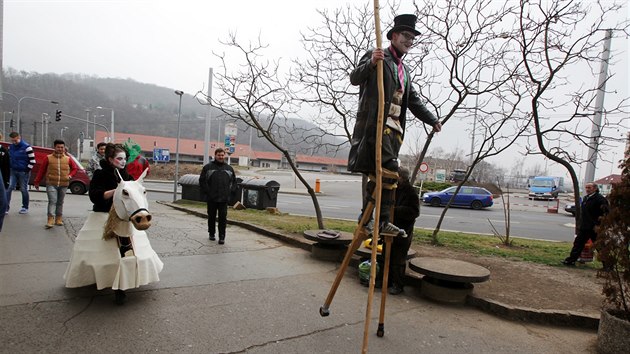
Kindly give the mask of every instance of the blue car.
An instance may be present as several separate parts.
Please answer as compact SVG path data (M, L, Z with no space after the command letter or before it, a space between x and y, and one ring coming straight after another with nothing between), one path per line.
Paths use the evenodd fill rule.
M462 186L451 205L454 206L458 206L469 207L476 210L492 206L493 204L493 197L491 193L483 187ZM457 187L450 187L439 192L432 192L424 194L423 199L424 203L430 204L432 206L446 205L454 193Z

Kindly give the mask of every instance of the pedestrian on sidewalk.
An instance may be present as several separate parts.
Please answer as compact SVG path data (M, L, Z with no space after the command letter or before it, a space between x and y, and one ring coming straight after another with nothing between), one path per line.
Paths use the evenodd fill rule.
M26 214L28 213L30 197L29 198L28 186L31 170L36 165L35 154L32 148L29 144L22 140L20 134L16 132L11 132L9 136L12 142L9 148L10 164L11 165L9 186L6 193L7 205L7 214L10 204L12 192L18 184L22 195L22 206L19 212L21 214Z
M597 184L590 182L585 184L585 191L586 195L583 199L581 206L581 218L577 234L574 240L573 246L569 256L561 263L567 266L574 266L589 238L594 244L597 237L596 228L600 223L600 218L608 213L609 207L608 200L600 194Z
M53 224L59 226L63 226L63 206L65 197L70 180L77 172L78 168L74 161L66 154L65 141L58 139L53 142L54 148L54 152L50 154L43 160L36 177L34 180L34 186L37 191L41 182L45 177L48 201L47 220L45 228L49 229L53 227Z
M216 240L216 227L215 225L218 212L218 224L219 244L224 244L226 235L227 205L231 195L235 190L237 186L235 173L232 167L225 163L225 151L221 148L216 148L214 155L214 160L204 166L199 178L199 184L201 189L207 197L208 230L210 242Z
M91 180L95 171L101 169L100 161L104 159L105 149L107 145L104 141L97 144L97 147L88 163L86 171Z

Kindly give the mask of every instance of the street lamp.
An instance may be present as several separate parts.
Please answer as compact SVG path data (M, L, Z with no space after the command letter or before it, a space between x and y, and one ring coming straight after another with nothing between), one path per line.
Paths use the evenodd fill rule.
M113 108L110 108L98 106L96 108L98 109L111 110L111 119L110 138L110 142L113 143L115 142L114 137L114 116L115 116Z
M63 139L63 135L64 131L69 129L68 127L64 127L60 129L60 139Z
M26 99L30 99L35 100L47 102L57 105L59 104L59 102L54 100L45 99L27 96L23 96L25 97L21 97L18 101L17 116L17 122L16 131L21 134L21 104L22 100Z
M173 202L177 201L176 200L177 192L177 187L179 168L179 150L180 132L181 112L181 108L182 96L184 92L180 90L175 90L174 93L179 96L178 120L177 128L176 151L176 163L174 183Z

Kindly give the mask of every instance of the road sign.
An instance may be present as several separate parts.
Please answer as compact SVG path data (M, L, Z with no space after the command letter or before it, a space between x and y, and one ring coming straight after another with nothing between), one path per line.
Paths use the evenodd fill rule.
M442 169L439 169L435 170L435 181L438 182L445 182L446 178L446 170Z
M235 152L236 139L238 128L236 124L234 123L229 123L225 125L224 133L225 137L224 144L228 154L231 154Z
M429 170L429 166L426 162L422 162L419 167L419 171L422 173L427 173Z
M153 150L153 158L154 162L169 162L170 160L170 151L169 149L155 148Z

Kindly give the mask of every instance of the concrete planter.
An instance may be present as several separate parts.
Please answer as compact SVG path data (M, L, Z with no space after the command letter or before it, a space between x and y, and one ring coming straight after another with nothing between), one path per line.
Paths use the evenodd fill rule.
M601 312L601 316L599 324L597 346L597 352L602 354L627 353L630 347L630 322L619 318L613 315L609 312L610 310L603 309Z

